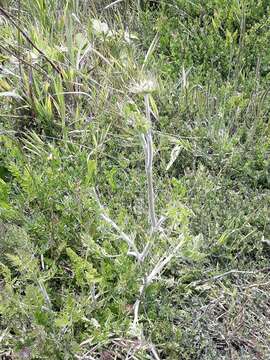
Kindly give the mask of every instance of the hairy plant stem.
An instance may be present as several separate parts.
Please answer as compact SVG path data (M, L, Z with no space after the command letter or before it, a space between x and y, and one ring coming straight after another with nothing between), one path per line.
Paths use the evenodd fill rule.
M149 98L149 94L145 94L144 99L145 103L146 117L149 124L149 128L146 135L142 135L144 138L145 165L145 167L147 178L148 204L149 208L149 216L151 228L151 233L155 232L157 226L157 222L155 210L155 200L153 182L153 144L152 135L151 120L150 109Z
M93 190L101 210L101 216L119 235L128 245L129 247L128 255L133 255L141 266L152 249L157 231L162 228L161 227L164 218L157 219L155 207L155 198L153 178L153 165L154 149L152 135L151 110L150 106L149 93L144 94L145 113L148 124L147 132L140 135L142 140L145 158L145 170L147 181L148 210L149 224L150 229L149 234L149 239L140 253L137 248L135 241L131 236L123 232L119 227L106 213L99 200L97 193ZM139 335L138 334L139 312L141 303L146 289L162 271L182 245L183 235L180 235L179 240L177 245L171 248L162 256L158 260L152 268L144 274L137 298L133 306L134 313L133 322L133 327L134 335L143 337L143 334ZM153 350L154 359L159 359L157 352Z

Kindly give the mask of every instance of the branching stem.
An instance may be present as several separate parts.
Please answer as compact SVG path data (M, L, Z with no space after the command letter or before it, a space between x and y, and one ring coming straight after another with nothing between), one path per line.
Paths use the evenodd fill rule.
M132 249L132 252L128 251L130 252L128 254L133 256L139 261L141 261L141 255L138 250L136 246L135 241L128 235L123 231L120 228L106 213L103 206L102 205L96 192L95 189L93 191L96 199L99 205L101 211L101 215L102 219L106 221L110 226L116 230L122 239L123 240L127 243L130 249Z

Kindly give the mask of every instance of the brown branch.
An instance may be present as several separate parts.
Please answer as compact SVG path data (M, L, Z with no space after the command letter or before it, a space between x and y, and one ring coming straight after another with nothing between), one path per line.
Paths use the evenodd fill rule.
M20 27L9 13L0 6L0 13L2 13L16 28L31 45L34 48L40 53L53 68L62 78L63 76L60 69L58 67L53 61L49 59L45 53L37 47L24 30L23 31Z
M10 50L6 47L4 45L0 44L0 47L9 54L13 56L26 65L32 68L37 71L43 71L41 72L47 76L48 76L48 75L44 69L39 65L38 64L38 68L36 67L32 64L26 61L22 58Z

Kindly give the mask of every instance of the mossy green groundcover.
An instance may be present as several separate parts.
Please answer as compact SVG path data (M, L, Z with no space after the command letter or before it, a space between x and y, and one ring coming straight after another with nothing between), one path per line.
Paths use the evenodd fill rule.
M186 360L235 359L268 359L270 352L270 268L269 264L270 248L270 100L269 91L270 69L270 6L268 0L169 0L165 1L1 0L0 5L0 314L0 358L5 359L156 359Z

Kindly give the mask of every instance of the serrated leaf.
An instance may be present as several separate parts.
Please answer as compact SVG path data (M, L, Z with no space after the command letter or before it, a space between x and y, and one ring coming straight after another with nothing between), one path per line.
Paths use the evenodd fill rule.
M88 160L87 163L87 168L86 183L88 184L92 184L94 180L97 168L95 160Z
M156 119L158 119L159 115L158 110L156 103L154 99L151 95L149 95L149 99L151 107L151 110Z
M76 281L79 286L84 287L85 285L89 285L93 283L95 283L99 281L99 277L97 271L90 262L82 258L78 255L70 248L66 248L66 252L71 262L72 268L74 272Z

